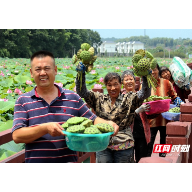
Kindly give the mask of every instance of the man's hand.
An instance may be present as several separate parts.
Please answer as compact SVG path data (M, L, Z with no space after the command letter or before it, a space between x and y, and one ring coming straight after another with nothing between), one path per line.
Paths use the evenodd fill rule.
M145 111L150 111L150 105L151 104L147 103L142 105L134 111L137 113L138 114Z
M110 136L114 136L117 135L117 134L119 130L119 126L115 123L112 121L107 121L108 124L114 127L114 134Z
M54 137L64 135L66 135L61 131L65 129L59 124L54 122L51 122L49 123L42 124L42 125L47 127L47 130L48 134L49 134Z
M30 143L46 134L49 134L54 137L57 136L66 135L61 131L64 130L62 126L57 123L53 122L49 122L51 123L45 123L38 125L34 127L23 127L18 129L13 132L12 136L15 143Z
M76 68L76 71L81 71L83 74L86 70L86 69L85 65L81 62L79 62Z
M95 117L97 118L94 120L94 125L98 124L99 123L106 123L114 127L114 134L112 136L118 135L117 134L119 130L119 126L115 123L112 121L103 119L99 117Z

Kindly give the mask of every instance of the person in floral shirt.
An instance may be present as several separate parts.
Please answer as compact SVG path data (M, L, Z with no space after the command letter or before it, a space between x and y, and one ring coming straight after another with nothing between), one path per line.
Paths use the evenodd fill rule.
M141 106L144 100L150 96L151 90L148 86L146 77L142 77L143 83L142 89L136 93L130 92L123 94L121 92L121 88L122 84L120 74L111 72L104 77L104 83L106 86L108 94L98 93L100 92L95 92L87 90L85 80L85 73L82 74L82 86L80 90L80 81L76 77L76 91L95 112L97 116L98 116L106 120L110 120L116 123L119 127L119 131L116 136L112 136L109 143L108 147L102 151L96 152L96 163L126 163L133 162L133 151L134 141L132 133L130 126L133 122L135 117L135 110Z

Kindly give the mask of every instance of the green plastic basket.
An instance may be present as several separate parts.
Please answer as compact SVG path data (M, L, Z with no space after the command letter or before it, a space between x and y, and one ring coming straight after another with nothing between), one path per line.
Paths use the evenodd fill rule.
M63 133L66 134L66 143L69 149L74 150L72 151L89 152L95 152L105 150L109 144L110 136L115 132L111 132L99 134L87 134L75 133L67 132L63 130Z

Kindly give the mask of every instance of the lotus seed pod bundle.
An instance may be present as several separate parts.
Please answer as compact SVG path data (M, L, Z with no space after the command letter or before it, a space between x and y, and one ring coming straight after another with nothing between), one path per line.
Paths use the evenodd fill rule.
M151 69L154 69L156 66L157 62L155 63L156 60L152 60L154 59L152 54L150 52L140 49L136 51L132 58L133 68L133 72L138 76L146 76L149 88L151 85L153 89L156 90L157 82L157 80L153 77L151 73ZM153 63L150 62L154 61L153 62Z
M83 65L85 66L85 70L86 72L90 72L93 68L93 63L96 61L97 57L98 56L94 55L95 52L93 47L92 47L87 43L83 43L82 42L81 47L78 51L76 55L75 53L72 58L72 63L76 65L77 68L75 69L79 72L77 72L77 77L80 81L80 89L81 91L82 83L82 74L84 71ZM81 65L78 63L82 62L82 64Z

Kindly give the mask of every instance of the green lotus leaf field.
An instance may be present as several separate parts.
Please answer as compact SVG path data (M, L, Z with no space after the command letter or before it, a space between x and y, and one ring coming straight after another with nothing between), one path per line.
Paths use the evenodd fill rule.
M15 58L11 59L7 58L0 58L0 132L12 128L14 108L15 100L22 94L31 91L35 86L34 80L30 77L30 60L23 58ZM86 74L86 83L89 90L93 89L95 87L101 87L104 89L104 93L108 93L103 82L105 75L109 72L116 72L120 74L127 69L132 70L132 61L131 57L118 57L102 58L98 57L94 63L94 67L90 72ZM76 70L76 66L72 64L72 58L57 58L55 59L58 71L55 79L55 83L64 88L71 90L76 91L75 84L75 79L77 74ZM6 144L0 146L0 160L4 159L13 154L22 148L13 142L9 142L6 149ZM166 59L156 58L160 66L165 66L169 67L171 63L172 59ZM192 59L182 59L186 63L192 63ZM10 146L18 148L14 151L9 150L12 148Z

